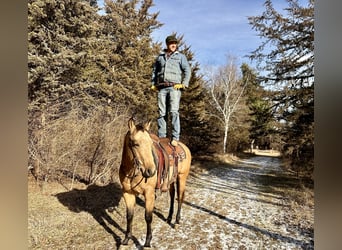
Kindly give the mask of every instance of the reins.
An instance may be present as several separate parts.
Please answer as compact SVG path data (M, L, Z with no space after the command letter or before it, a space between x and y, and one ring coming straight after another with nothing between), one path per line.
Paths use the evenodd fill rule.
M131 151L133 155L133 172L131 176L129 174L125 176L132 179L133 179L133 178L138 176L139 174L139 170L142 171L140 167L140 164L138 159L135 154L133 149L129 146L129 148ZM138 169L138 173L136 173L137 171Z
M131 187L131 189L133 189L138 186L139 186L141 182L145 179L145 182L147 182L147 179L151 177L144 177L142 171L141 167L140 166L140 162L133 149L131 145L131 143L129 143L129 148L131 151L133 155L133 171L132 176L127 175L125 176L131 179L135 178L135 177L139 176L139 169L141 173L141 178L138 183L134 186ZM152 149L152 151L154 159L155 161L155 155L153 151ZM154 175L153 173L152 177ZM137 172L138 170L138 174Z
M129 175L127 175L125 176L131 179L132 179L138 176L140 172L136 173L137 170L140 171L138 170L142 171L141 170L140 166L139 161L135 155L134 151L129 145L129 149L130 149L132 153L134 158L133 161L133 172L131 176ZM132 189L136 187L142 182L145 177L144 178L143 174L141 179L135 186L131 187Z
M144 177L143 174L142 170L140 166L141 165L139 159L136 155L133 149L132 142L129 138L128 141L129 139L128 147L132 153L133 157L133 171L132 176L128 175L125 176L131 179L132 179L138 176L139 174L139 169L140 171L142 176L142 180L136 185L139 185L144 178L146 178L146 182L147 180L147 178L153 177L156 171L150 177ZM157 167L158 160L158 156L155 153L153 149L154 148L154 144L152 148L152 153L154 161ZM138 174L137 172L138 169Z

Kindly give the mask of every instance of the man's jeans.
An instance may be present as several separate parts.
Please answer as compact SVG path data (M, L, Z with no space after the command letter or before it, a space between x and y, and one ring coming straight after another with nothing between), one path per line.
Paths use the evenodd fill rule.
M181 91L177 90L172 87L165 87L167 88L160 89L158 95L159 118L158 119L158 137L167 137L167 128L168 112L172 113L171 114L172 121L172 139L179 140L180 134L180 126L179 111L179 107L181 95Z

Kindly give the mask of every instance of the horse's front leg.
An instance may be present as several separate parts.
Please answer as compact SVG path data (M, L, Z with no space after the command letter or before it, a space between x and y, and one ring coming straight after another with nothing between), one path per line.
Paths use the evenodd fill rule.
M153 212L155 200L155 196L154 189L149 190L151 191L146 191L145 194L145 219L147 227L146 240L144 246L145 247L151 247L151 244L150 244L152 237L152 226L151 228Z
M172 183L171 182L169 191L170 195L170 202L169 213L167 219L167 223L169 224L171 223L174 210L174 204L175 190L174 183Z
M122 243L123 245L127 245L130 238L131 240L132 236L132 223L134 215L134 210L136 202L136 198L134 194L124 192L123 195L125 201L126 207L126 211L127 227L126 231L125 238Z

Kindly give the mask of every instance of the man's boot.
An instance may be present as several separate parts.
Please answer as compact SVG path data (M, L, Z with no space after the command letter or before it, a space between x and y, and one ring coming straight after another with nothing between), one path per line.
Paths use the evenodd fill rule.
M172 139L171 144L172 146L177 147L178 143L178 141L174 139Z

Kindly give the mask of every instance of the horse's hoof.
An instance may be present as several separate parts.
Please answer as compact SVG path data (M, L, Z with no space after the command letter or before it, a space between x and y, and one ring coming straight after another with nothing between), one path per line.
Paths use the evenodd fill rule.
M179 224L174 224L174 228L176 231L179 227Z
M171 223L172 218L167 218L166 221L168 224L172 224Z

